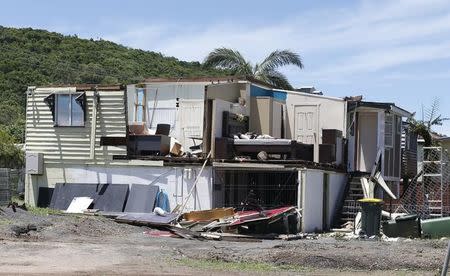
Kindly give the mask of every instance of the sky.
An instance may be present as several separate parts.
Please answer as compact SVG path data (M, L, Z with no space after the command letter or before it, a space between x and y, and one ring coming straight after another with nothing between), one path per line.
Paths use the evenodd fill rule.
M293 66L282 69L294 87L313 86L327 95L341 97L353 95L364 95L364 100L392 102L405 109L417 113L418 120L422 118L422 106L429 107L436 98L440 103L440 113L445 117L450 117L450 65L450 0L403 0L387 1L383 0L341 1L271 1L261 0L195 1L93 0L61 1L53 0L1 0L0 25L11 27L30 27L74 35L84 38L107 39L129 47L155 51L187 61L202 61L211 50L218 47L230 47L239 51L253 63L262 61L267 54L276 49L289 49L300 54L305 66L303 71ZM436 127L435 131L450 135L450 120L441 127Z

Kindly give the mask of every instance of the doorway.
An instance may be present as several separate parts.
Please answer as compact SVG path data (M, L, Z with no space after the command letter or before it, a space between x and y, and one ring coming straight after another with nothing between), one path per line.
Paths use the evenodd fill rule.
M314 104L309 105L296 105L294 110L295 114L295 123L294 136L296 141L306 144L314 144L314 161L318 163L319 155L318 147L319 141L318 142L319 122L319 118L318 105Z

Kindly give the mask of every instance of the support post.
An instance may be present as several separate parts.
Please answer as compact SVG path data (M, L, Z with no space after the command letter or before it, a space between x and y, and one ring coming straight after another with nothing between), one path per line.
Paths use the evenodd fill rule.
M443 266L441 274L441 276L446 276L447 274L449 261L450 255L450 242L449 242L447 250L447 252Z

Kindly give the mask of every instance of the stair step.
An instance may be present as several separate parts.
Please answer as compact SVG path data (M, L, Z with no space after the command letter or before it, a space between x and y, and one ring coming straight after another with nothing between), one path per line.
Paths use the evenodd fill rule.
M358 199L361 199L365 196L362 194L350 194L347 196L354 197L358 197Z
M343 206L360 206L356 200L347 199Z
M356 216L357 212L342 212L342 215L349 215Z
M359 209L360 207L361 206L353 205L344 205L343 208L354 208Z
M350 183L350 185L349 183L350 187L362 187L361 183Z
M348 179L347 186L347 193L344 200L341 211L341 215L340 220L342 224L348 222L353 222L357 214L361 210L360 206L356 201L365 197L363 191L361 184L361 178L367 178L368 176L363 175L361 176L355 176Z
M350 184L349 189L362 189L362 186L360 185L351 185Z
M343 209L342 212L349 212L356 213L360 211L360 209L358 208L350 208L346 209Z

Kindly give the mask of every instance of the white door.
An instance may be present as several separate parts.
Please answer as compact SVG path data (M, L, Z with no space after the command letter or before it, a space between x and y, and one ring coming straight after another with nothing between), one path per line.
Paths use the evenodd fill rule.
M204 100L180 100L180 117L181 127L180 140L185 150L188 150L190 146L194 146L194 140L190 137L196 137L200 138L203 137L203 124ZM203 141L197 139L196 141L197 145Z
M318 105L299 105L295 107L295 139L299 142L307 144L314 144L314 161L318 162L318 128L319 130L318 121Z

